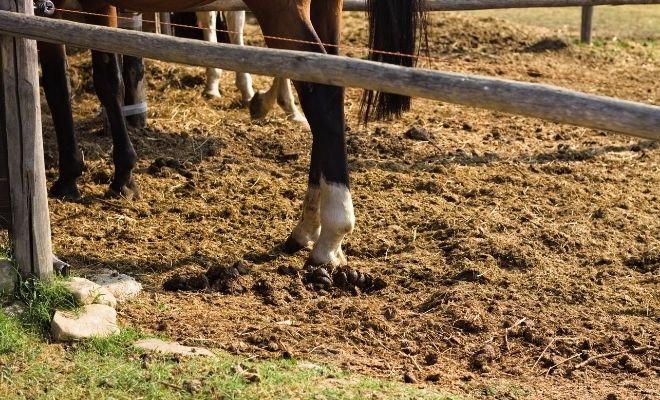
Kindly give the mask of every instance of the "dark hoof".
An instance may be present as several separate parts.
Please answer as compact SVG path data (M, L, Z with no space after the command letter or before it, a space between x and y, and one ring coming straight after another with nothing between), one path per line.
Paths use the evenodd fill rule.
M264 96L262 92L257 92L250 101L249 105L249 109L250 113L252 119L260 119L265 118L268 112L264 104Z
M65 181L58 179L51 188L49 194L50 198L58 198L63 200L72 201L78 201L81 199L81 195L77 187L75 180L71 181Z
M289 237L284 244L283 243L282 250L287 254L294 254L301 250L305 249L307 247L306 246L299 243L291 236L289 236Z
M113 181L105 195L110 198L122 198L130 200L135 200L140 198L140 193L139 189L137 185L131 177L131 179L128 184L118 187Z

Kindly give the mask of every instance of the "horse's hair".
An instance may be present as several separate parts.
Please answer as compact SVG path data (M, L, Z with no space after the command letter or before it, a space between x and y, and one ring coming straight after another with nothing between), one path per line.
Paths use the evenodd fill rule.
M418 42L428 43L426 27L427 22L426 17L424 0L368 0L369 30L370 60L388 63L412 68L416 64L417 46ZM361 105L361 118L365 123L371 119L383 119L400 116L401 113L410 109L411 97L387 93L365 91ZM385 54L381 52L402 54Z

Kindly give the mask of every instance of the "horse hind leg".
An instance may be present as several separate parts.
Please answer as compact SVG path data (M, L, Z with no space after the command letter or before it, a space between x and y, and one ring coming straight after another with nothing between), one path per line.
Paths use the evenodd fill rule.
M50 190L50 196L70 200L79 200L81 196L76 183L78 177L82 175L84 167L83 156L76 140L72 112L69 80L65 50L63 45L38 42L39 56L42 68L42 84L51 113L57 138L59 158L59 177Z
M279 78L275 78L280 81L278 85L278 90L277 103L285 112L289 120L305 125L308 125L307 120L303 114L298 109L295 103L289 79Z
M307 225L315 228L306 230L319 235L309 256L309 263L313 265L324 264L335 266L344 265L347 261L341 247L345 235L351 232L355 223L354 213L349 184L345 135L344 98L344 89L340 87L304 82L295 82L301 105L312 131L313 137L308 189L301 220L286 243L294 242L301 248L309 244L299 242L298 227ZM312 26L312 21L304 16L310 13L300 12L296 4L282 12L285 1L275 2L260 2L256 0L245 0L257 17L267 38L268 45L274 47L317 52L327 52L322 43L329 40L338 41L338 28L341 2L336 0L319 3L331 11L318 20L319 23L337 25L332 29L322 30L319 36ZM274 39L274 37L286 37L297 41L285 41ZM299 0L298 5L310 5L307 1ZM320 232L316 226L316 221L320 221ZM319 196L309 196L316 191ZM318 215L315 207L310 207L311 203L318 208Z
M197 12L196 15L198 24L203 30L204 40L213 43L217 43L217 34L216 30L217 12L213 11L211 12ZM219 97L221 96L219 87L222 70L220 69L210 67L206 69L206 74L207 78L204 93L205 94L211 97Z

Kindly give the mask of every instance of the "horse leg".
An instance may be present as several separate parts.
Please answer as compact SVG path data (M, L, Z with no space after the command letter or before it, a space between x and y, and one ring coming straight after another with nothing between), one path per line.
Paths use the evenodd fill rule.
M317 238L309 258L311 264L343 265L347 262L341 247L345 235L351 232L355 224L352 200L349 187L345 138L344 89L340 87L304 82L294 82L304 112L311 127L313 138L308 188L302 218L287 241L288 249L302 248ZM332 0L319 3L316 7L325 7L323 12L315 7L314 20L316 24L332 27L319 30L323 37L318 35L310 19L310 0L299 0L284 13L284 3L271 2L267 5L257 0L245 0L257 17L267 38L268 45L272 47L319 52L326 52L322 40L338 42L341 11L341 0ZM277 40L272 37L282 37L315 43L306 43ZM306 244L302 239L306 236L311 239Z
M229 31L230 43L237 45L244 46L244 40L243 33L245 25L246 15L245 11L238 11L234 12L226 12L227 30ZM254 93L251 75L244 72L236 72L235 83L241 93L241 100L244 105L248 105L253 97Z
M277 103L285 112L289 120L303 124L307 124L307 121L303 114L299 111L296 105L291 88L290 80L283 78L275 78L280 81L278 87Z
M81 176L84 166L82 153L78 146L75 135L71 103L69 80L65 50L63 45L38 42L39 57L42 68L42 84L51 113L57 138L59 158L59 177L50 190L50 196L66 199L78 200L81 196L76 183L77 178Z
M199 27L203 28L204 40L213 43L217 43L217 37L216 26L217 14L216 10L211 12L197 12L196 15ZM204 93L209 96L214 97L221 97L219 87L222 70L210 67L206 69L207 82Z
M130 140L122 110L124 102L124 89L117 56L113 54L92 50L93 81L96 93L107 114L113 138L113 158L115 169L114 176L109 188L108 194L112 196L119 196L129 198L139 197L139 191L131 173L137 162L137 155ZM116 8L103 5L92 7L93 1L86 3L85 11L102 15L87 15L88 22L100 25L116 27Z

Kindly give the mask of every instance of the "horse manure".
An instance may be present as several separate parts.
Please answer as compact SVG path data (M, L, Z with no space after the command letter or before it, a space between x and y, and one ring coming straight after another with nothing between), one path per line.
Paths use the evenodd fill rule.
M278 265L277 273L281 275L293 276L297 275L298 271L296 268L290 265L280 265L279 267Z
M190 275L182 275L178 274L167 280L163 285L163 289L167 291L201 291L206 290L210 287L208 278L204 275L200 274Z
M357 295L360 291L365 292L373 292L384 288L388 285L382 278L378 277L374 278L372 275L355 270L349 267L340 267L334 270L331 276L325 267L317 267L305 273L303 281L309 289L314 289L318 290L323 289L328 290L332 287L352 292Z

